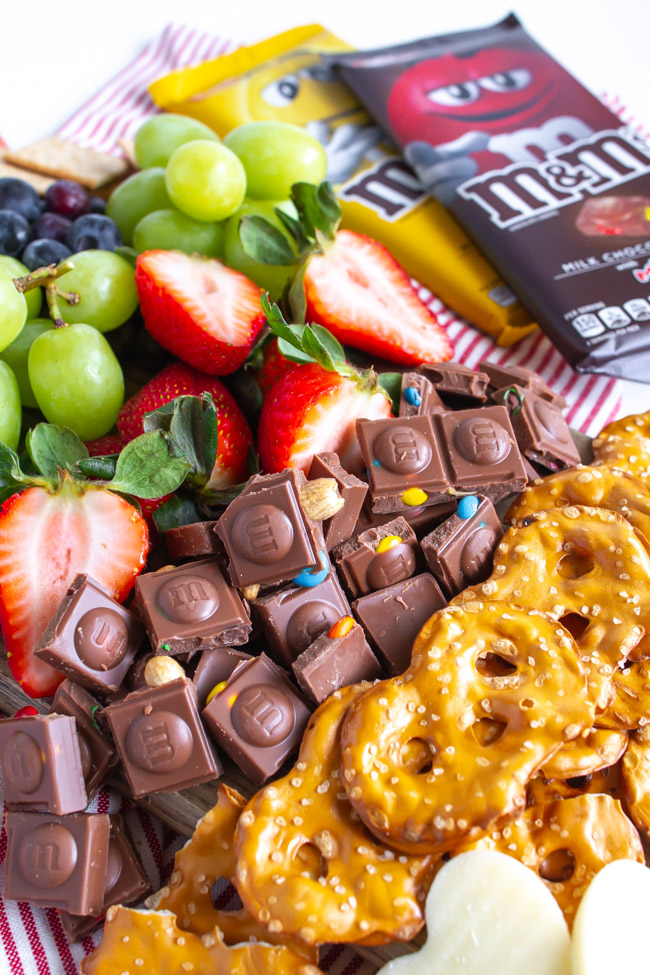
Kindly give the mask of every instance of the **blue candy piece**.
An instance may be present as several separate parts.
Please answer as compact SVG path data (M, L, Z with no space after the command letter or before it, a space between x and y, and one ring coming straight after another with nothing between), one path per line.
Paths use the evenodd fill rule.
M328 559L324 550L319 550L319 559L322 567L320 570L312 569L305 569L291 580L297 585L303 587L314 587L323 582L326 578L330 568Z
M458 501L457 508L457 515L462 519L469 519L477 512L480 503L478 497L474 496L465 496Z
M410 405L417 407L421 405L422 397L419 391L413 387L406 387L403 392L404 400Z

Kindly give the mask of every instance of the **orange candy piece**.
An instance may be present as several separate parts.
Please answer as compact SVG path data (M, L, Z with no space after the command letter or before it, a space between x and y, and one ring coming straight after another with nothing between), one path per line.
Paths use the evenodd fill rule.
M327 636L331 639L334 639L343 637L351 631L355 624L354 618L350 616L344 616L335 622L329 631Z

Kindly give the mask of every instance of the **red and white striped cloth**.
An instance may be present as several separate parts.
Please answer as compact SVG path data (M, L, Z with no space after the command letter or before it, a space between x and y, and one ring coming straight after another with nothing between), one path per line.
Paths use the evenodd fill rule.
M181 26L169 25L160 35L149 43L138 57L86 103L55 134L104 151L120 153L116 140L131 137L145 118L157 111L146 89L152 81L171 70L213 58L236 46L218 37ZM599 376L579 375L573 371L545 336L537 332L510 349L499 349L491 339L455 315L427 290L420 288L421 297L432 307L455 345L455 359L474 367L481 359L528 366L537 370L552 388L564 395L570 405L566 416L572 427L592 435L618 414L620 403L617 380ZM0 869L0 975L76 975L80 960L98 944L101 933L89 937L83 943L68 947L56 910L33 909L29 904L4 901L4 871ZM154 889L158 889L169 875L175 851L182 845L184 839L131 803L102 790L89 811L122 812L131 839L139 854ZM331 975L370 975L375 970L351 949L333 945L322 952L321 967ZM6 834L3 825L0 835L0 865L6 858ZM624 117L620 104L614 99L607 99L611 107ZM4 806L0 792L0 819L4 824Z

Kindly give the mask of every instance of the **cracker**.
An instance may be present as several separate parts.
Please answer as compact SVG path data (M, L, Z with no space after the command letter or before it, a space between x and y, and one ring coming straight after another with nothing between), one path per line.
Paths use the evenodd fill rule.
M54 180L51 176L46 176L39 173L32 172L21 167L16 166L5 161L5 153L0 151L0 178L4 178L11 177L20 179L28 183L42 196Z
M5 153L5 160L18 166L59 179L69 179L80 183L88 189L94 190L126 174L129 168L127 160L78 145L56 137L47 137L18 150Z

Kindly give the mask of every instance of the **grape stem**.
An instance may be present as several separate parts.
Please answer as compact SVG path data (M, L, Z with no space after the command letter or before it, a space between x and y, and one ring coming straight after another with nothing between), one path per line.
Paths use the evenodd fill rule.
M23 277L13 279L15 287L20 293L24 293L36 287L47 285L60 277L64 274L74 269L74 263L67 259L56 265L51 265L35 269L27 275Z

